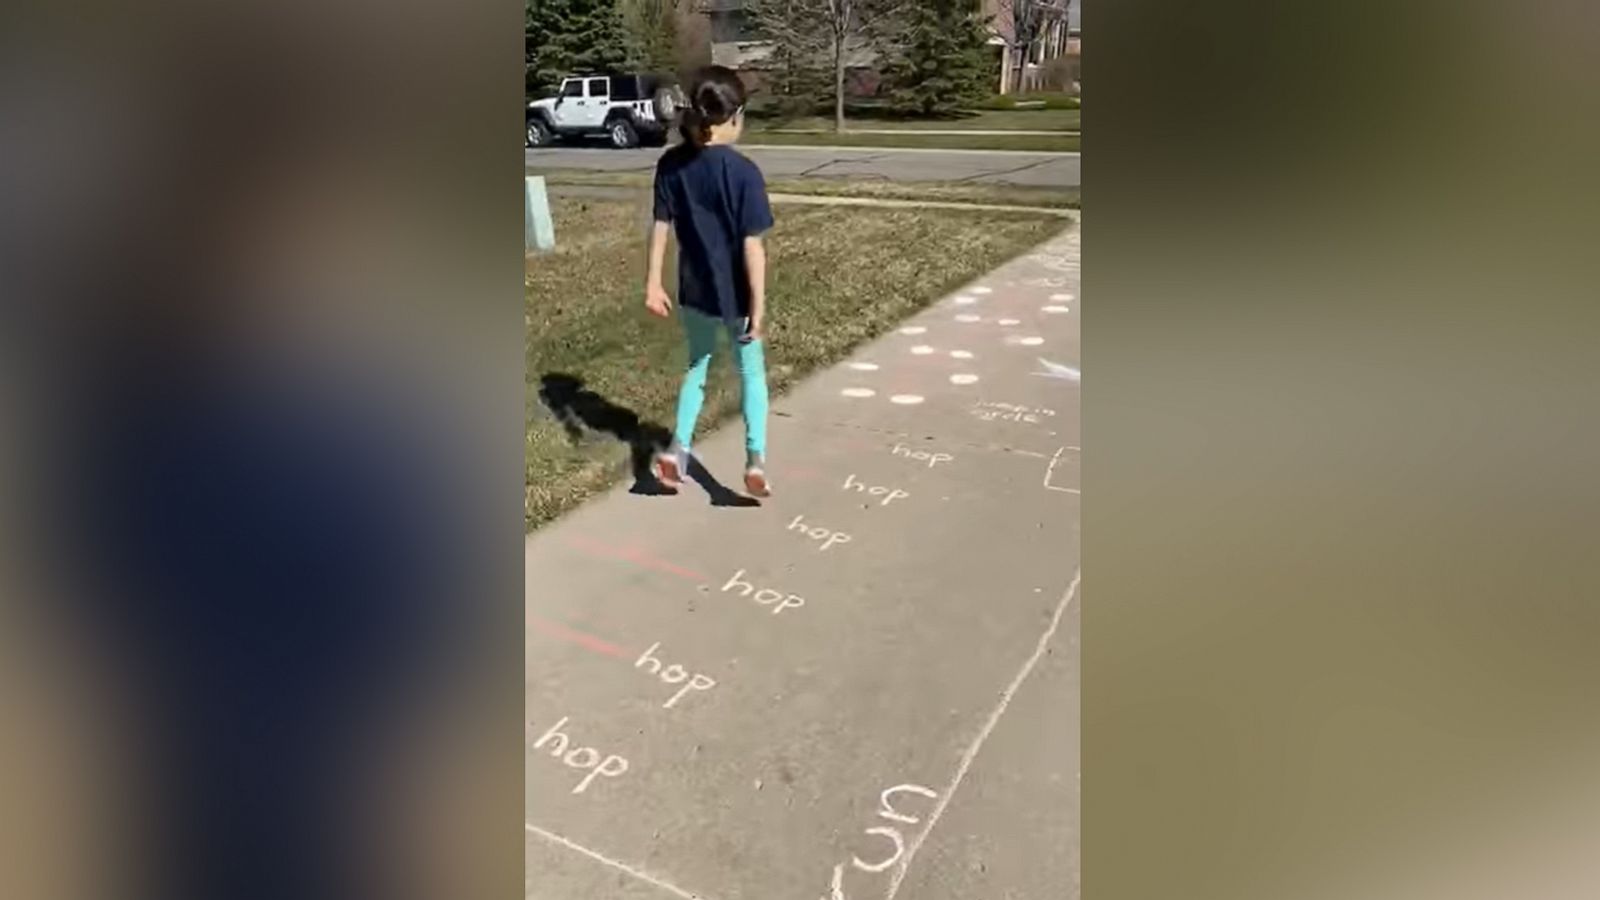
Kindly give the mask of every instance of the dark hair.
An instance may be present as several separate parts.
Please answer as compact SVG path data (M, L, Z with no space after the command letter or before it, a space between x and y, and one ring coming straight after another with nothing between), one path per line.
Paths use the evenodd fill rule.
M708 142L711 128L728 122L743 108L747 100L747 90L736 72L724 66L712 65L696 72L690 88L687 107L683 111L680 122L680 131L686 144L701 147Z

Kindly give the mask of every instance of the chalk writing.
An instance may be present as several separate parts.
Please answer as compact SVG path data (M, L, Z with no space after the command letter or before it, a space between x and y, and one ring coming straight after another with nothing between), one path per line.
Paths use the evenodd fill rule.
M787 527L789 531L797 531L812 540L821 542L819 552L825 551L837 544L849 543L852 539L850 535L820 526L810 527L805 524L802 515L798 515Z
M802 597L767 588L758 588L754 583L743 580L747 570L741 569L721 588L722 592L738 591L742 597L751 598L759 605L772 606L772 614L776 615L789 608L797 608L804 605L805 601Z
M975 417L985 421L1012 421L1038 425L1044 417L1056 416L1055 410L1025 407L1007 403L988 401L976 403L970 411Z
M869 486L862 482L856 480L856 475L853 473L848 476L842 487L846 491L852 490L873 497L882 497L881 506L886 506L896 499L904 499L910 496L908 492L895 488L884 486Z
M576 747L569 734L561 730L568 724L570 717L564 716L546 731L533 746L534 750L548 750L551 757L559 759L565 766L589 772L570 793L577 794L583 793L597 777L615 778L626 772L630 768L627 760L615 754L603 754L594 747Z
M864 829L863 834L880 838L892 845L892 851L879 860L870 862L852 852L848 865L862 872L873 874L884 872L901 860L906 850L904 836L897 827L879 825ZM923 786L912 784L903 784L887 789L880 794L879 818L891 822L914 825L920 822L920 817L907 814L896 807L891 798L898 794L911 793L931 799L937 799L938 793ZM844 892L844 877L847 864L841 862L834 866L830 883L830 893L821 900L846 900Z
M1048 269L1066 272L1074 271L1079 268L1079 264L1075 257L1077 252L1071 252L1067 254L1044 253L1031 255L1029 259L1039 263Z
M881 835L892 841L894 848L894 853L880 862L870 864L865 862L858 856L852 856L852 864L858 869L865 872L874 873L881 872L898 861L904 852L904 841L898 829L887 827L879 826L863 830L866 835Z
M1070 452L1077 453L1081 452L1079 447L1064 447L1057 450L1055 454L1051 457L1047 467L1044 479L1044 487L1049 490L1058 491L1073 494L1081 494L1081 490L1077 488L1054 484L1057 465L1061 460L1064 453Z
M653 655L660 649L661 644L658 640L637 659L635 669L644 669L668 685L684 685L663 704L663 708L671 708L690 691L706 691L718 683L708 676L698 673L691 673L680 664L663 665L663 661Z
M933 800L938 796L935 791L918 785L910 784L905 784L886 789L880 796L880 803L879 816L884 819L907 824L915 824L921 820L917 817L910 816L896 811L890 800L891 796L901 793L915 793Z
M892 455L921 462L926 462L930 469L939 464L953 461L954 457L948 453L925 451L914 451L897 442L892 449Z
M1040 357L1038 361L1045 371L1031 373L1037 376L1077 382L1081 381L1081 371L1074 367L1049 361Z

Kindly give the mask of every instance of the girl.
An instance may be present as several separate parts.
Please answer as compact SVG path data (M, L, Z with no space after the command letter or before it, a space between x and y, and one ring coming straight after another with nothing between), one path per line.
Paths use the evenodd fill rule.
M755 164L732 148L742 131L746 91L736 72L716 65L698 73L682 121L683 142L663 155L655 171L653 227L645 301L650 313L667 318L674 304L661 282L669 229L676 233L680 250L678 304L688 346L688 367L680 392L673 443L656 457L656 476L668 487L678 487L688 463L693 434L703 401L707 372L719 331L728 331L741 379L747 458L744 479L747 491L758 498L771 495L764 467L768 391L765 372L763 339L766 258L761 236L773 223L763 177Z

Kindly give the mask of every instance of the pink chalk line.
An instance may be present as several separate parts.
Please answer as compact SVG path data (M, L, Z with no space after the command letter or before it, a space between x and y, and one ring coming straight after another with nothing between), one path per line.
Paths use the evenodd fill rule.
M529 615L527 624L547 635L574 644L596 653L623 658L630 656L629 652L619 646L552 621Z
M568 539L569 545L580 551L599 558L614 559L632 563L641 567L673 575L700 583L708 581L709 577L701 573L658 559L633 546L622 548L611 546L588 538L572 537Z

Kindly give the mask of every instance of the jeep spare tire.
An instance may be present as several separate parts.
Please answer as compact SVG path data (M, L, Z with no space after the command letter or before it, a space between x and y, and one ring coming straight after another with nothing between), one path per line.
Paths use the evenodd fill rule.
M680 89L675 86L665 86L657 89L653 96L653 109L656 119L663 123L671 123L686 105L686 101Z

